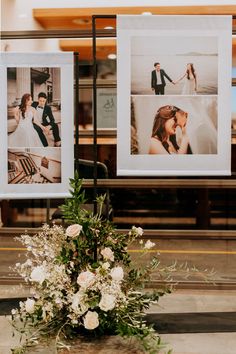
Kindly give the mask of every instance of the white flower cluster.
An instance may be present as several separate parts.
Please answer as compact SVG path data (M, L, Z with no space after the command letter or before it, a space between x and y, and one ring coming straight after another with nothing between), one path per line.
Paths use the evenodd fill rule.
M145 240L142 228L133 226L129 232L122 233L115 229L111 221L104 218L101 213L104 200L104 195L96 198L99 208L96 214L81 208L85 198L81 180L76 171L75 178L70 180L72 198L67 199L61 207L66 222L74 221L74 224L67 227L44 225L39 233L32 236L27 234L17 238L27 249L27 259L25 263L16 265L16 270L31 287L32 296L20 304L19 309L12 309L12 324L19 334L21 345L12 350L14 354L25 351L27 347L44 341L45 335L51 339L55 338L55 348L63 346L63 341L85 335L89 332L93 335L113 335L117 334L124 337L136 336L140 341L145 352L158 353L161 346L159 336L154 333L154 329L143 321L146 309L152 304L158 301L160 292L145 293L143 289L144 284L151 279L153 272L159 270L159 261L155 255L150 261L150 255L155 244L150 240ZM133 243L140 246L139 255L148 257L148 264L144 265L136 256L132 257L128 250ZM160 272L165 273L165 269Z
M73 324L82 324L87 329L91 330L99 326L99 316L95 309L96 307L105 312L110 311L120 306L125 303L126 299L121 287L121 284L124 278L124 271L122 267L118 265L114 265L114 253L111 248L105 247L100 250L102 260L96 269L92 269L88 268L78 274L75 284L71 283L70 275L74 268L74 264L71 260L66 267L65 264L58 264L56 256L58 255L59 245L59 238L63 240L67 238L72 240L79 236L82 230L82 226L78 224L70 225L63 233L61 227L54 226L52 231L46 224L43 228L43 232L33 238L27 235L22 236L24 242L27 246L28 250L34 255L34 259L28 259L25 263L16 265L21 275L34 286L36 291L34 298L29 298L24 302L20 302L20 310L12 310L12 314L16 316L20 314L33 314L36 310L40 308L42 312L42 316L45 321L50 321L54 316L54 312L60 309L64 306L69 309L68 316ZM49 234L55 242L50 242L48 235Z
M18 240L24 244L29 252L34 256L34 262L40 264L45 260L49 263L55 260L56 255L59 253L62 245L62 242L65 238L65 233L64 229L60 226L55 225L51 227L45 224L42 228L42 231L36 235L30 236L26 234L16 238Z
M70 305L70 313L68 316L74 325L81 321L86 329L92 330L99 326L99 314L93 309L97 307L101 310L105 312L112 310L124 303L126 299L121 287L121 283L124 277L124 272L122 267L120 266L111 267L110 263L107 261L100 264L100 266L93 271L89 270L83 271L77 276L77 283L79 286L78 292L69 295ZM108 259L112 261L114 256L110 248L106 248L100 252L106 261ZM79 317L85 315L82 319Z
M33 286L35 294L33 298L28 299L20 304L20 310L16 310L14 309L12 313L18 317L23 314L33 314L35 310L41 309L43 320L48 321L53 318L58 310L62 309L64 305L67 305L66 292L70 290L71 285L70 272L71 266L67 268L64 264L58 264L56 257L58 255L61 248L61 244L65 238L64 230L60 227L54 226L50 229L48 225L44 225L42 232L34 237L30 237L29 235L23 235L21 238L22 242L27 245L27 249L35 256L31 259L29 258L24 264L17 263L16 268L23 278Z
M49 323L58 312L63 309L67 313L67 317L73 326L84 326L87 330L92 330L98 327L100 323L101 312L108 313L109 311L122 309L126 306L130 298L135 295L131 292L125 293L125 277L123 267L115 261L115 253L113 249L105 245L101 245L98 251L98 256L99 260L94 267L87 263L84 268L76 267L80 261L79 248L75 248L79 239L83 238L83 227L79 224L73 224L65 230L61 227L44 225L41 233L32 237L25 235L21 236L21 241L26 245L28 250L34 257L28 259L25 263L16 265L19 273L28 281L32 284L35 290L35 294L33 298L29 298L24 302L20 302L20 310L12 309L12 314L16 317L34 315L38 310L42 315L42 320ZM143 235L142 228L133 226L129 234L130 238L134 239ZM155 245L149 239L142 248L147 251ZM112 244L117 244L117 238L112 239L112 234L108 233L107 240ZM63 260L62 248L64 250L65 258Z
M154 243L149 240L145 243L144 248L145 249L147 249L148 250L154 247L155 245L155 243Z
M132 227L131 231L129 231L129 235L134 234L140 236L144 235L143 234L143 229L141 227L137 227L133 226Z

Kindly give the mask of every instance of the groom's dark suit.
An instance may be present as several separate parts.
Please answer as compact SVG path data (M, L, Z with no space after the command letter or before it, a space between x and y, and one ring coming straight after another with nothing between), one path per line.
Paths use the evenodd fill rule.
M40 122L43 126L47 126L50 125L51 127L52 133L53 131L54 142L58 142L62 139L60 139L58 126L55 122L55 120L50 106L46 105L45 105L43 109L42 117L42 121ZM38 125L34 124L33 124L35 129L37 132L42 142L43 146L48 146L48 143L43 131ZM33 106L36 110L39 104L36 101L32 103L32 108Z
M158 95L164 95L165 92L164 91L166 85L165 78L165 77L171 82L173 82L171 78L167 75L163 69L160 69L160 74L161 82L157 82L157 71L155 70L152 71L151 80L151 87L155 90L155 94Z

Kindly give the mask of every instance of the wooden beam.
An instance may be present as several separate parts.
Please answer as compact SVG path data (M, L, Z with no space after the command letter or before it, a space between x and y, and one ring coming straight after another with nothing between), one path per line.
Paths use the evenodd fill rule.
M236 16L236 5L215 5L209 6L169 6L141 7L132 6L126 7L121 7L75 8L63 8L33 9L33 16L44 28L48 29L69 28L85 29L91 27L91 20L93 15L106 15L129 14L140 14L149 12L155 15L229 15ZM115 26L115 19L97 19L97 28L103 28L106 26Z
M60 40L59 43L61 50L66 51L75 51L79 52L79 56L80 60L92 60L93 57L92 52L92 39L84 39L86 40L80 39L82 40ZM105 60L107 59L109 54L115 54L116 52L116 40L107 38L108 39L97 39L96 42L96 55L97 59L101 60Z
M231 189L236 187L236 180L234 179L191 179L175 178L145 179L133 179L135 178L127 179L120 179L97 179L97 186L100 188L108 187L109 188L126 188L130 189L149 188L198 188L221 189ZM83 186L89 188L93 188L94 184L93 179L83 179Z
M232 37L232 51L233 65L235 65L236 61L236 37Z
M57 8L37 9L33 9L33 16L36 18L41 17L48 18L54 17L56 18L65 17L65 18L90 16L94 15L131 14L141 14L145 12L150 12L153 14L172 14L176 15L179 14L186 14L203 15L207 14L216 15L236 15L236 5L209 5L205 6L170 6L140 7L135 6L131 7L113 7L83 8Z

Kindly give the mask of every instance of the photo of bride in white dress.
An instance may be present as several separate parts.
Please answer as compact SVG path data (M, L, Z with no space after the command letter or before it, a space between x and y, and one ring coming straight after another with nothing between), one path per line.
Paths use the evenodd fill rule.
M32 98L29 93L25 93L21 98L21 102L19 106L15 108L14 116L17 123L17 126L14 132L9 134L8 139L8 147L44 147L40 139L38 134L34 128L33 123L38 125L43 130L44 134L47 134L47 129L39 121L37 117L37 112L35 108L31 107L32 102Z
M186 71L183 76L182 76L177 80L175 81L175 85L176 84L182 80L184 79L184 84L181 93L183 95L196 95L197 93L197 78L196 71L194 67L193 63L189 63L188 62Z

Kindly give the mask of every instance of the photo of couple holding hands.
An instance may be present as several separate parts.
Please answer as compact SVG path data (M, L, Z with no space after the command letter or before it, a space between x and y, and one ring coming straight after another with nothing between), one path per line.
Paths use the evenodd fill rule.
M184 73L180 78L175 81L173 81L161 67L160 62L155 62L154 65L155 70L152 71L151 80L151 87L153 91L155 91L156 96L157 95L164 95L165 93L165 89L166 83L165 78L174 85L178 84L181 80L184 80L184 84L180 94L187 95L193 95L197 94L197 77L195 68L193 63L188 63L186 69Z

